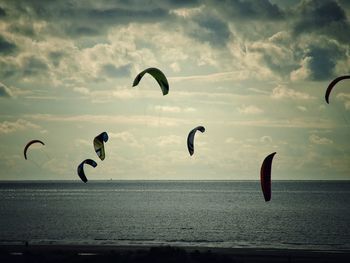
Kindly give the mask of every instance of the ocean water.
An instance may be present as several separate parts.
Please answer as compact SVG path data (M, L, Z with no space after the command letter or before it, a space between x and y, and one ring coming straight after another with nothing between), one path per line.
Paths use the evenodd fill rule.
M274 181L272 187L272 199L269 203L264 201L258 181L114 181L96 182L90 181L86 184L79 182L0 182L0 243L19 243L27 241L31 244L97 244L120 245L163 245L225 247L288 248L335 250L350 250L350 181L331 182L313 181Z

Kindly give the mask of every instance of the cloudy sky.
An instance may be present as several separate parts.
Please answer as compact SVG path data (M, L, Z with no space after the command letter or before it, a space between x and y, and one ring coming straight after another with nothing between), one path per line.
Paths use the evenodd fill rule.
M239 179L259 179L260 165L265 156L275 151L272 179L350 179L350 80L338 84L331 97L329 106L324 100L324 92L329 82L336 76L350 74L350 1L332 0L262 0L146 1L142 4L137 0L119 1L43 1L37 0L15 1L0 0L0 180L31 179L60 180L79 180L76 173L77 165L86 158L94 159L98 164L97 168L86 167L85 171L89 179ZM165 73L170 85L169 95L163 96L155 79L146 74L138 86L132 88L133 79L142 69L155 66ZM109 141L105 144L107 157L103 162L98 159L92 145L93 137L104 131L109 133ZM196 133L194 155L190 158L186 144L188 132L199 124L206 127L205 133ZM34 138L45 142L46 146L30 148L27 161L23 156L24 145Z

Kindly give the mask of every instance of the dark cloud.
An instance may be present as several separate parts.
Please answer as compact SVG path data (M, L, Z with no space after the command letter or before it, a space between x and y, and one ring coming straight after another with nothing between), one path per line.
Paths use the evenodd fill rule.
M7 55L13 53L17 50L17 46L15 44L8 41L3 37L0 34L0 54L5 55Z
M226 15L228 19L235 20L241 19L248 20L273 20L282 19L284 16L283 12L276 4L272 4L269 0L261 0L257 1L253 0L248 0L244 1L240 0L226 0L224 1L220 1L220 6L217 1L210 1L213 8L218 9L221 13Z
M203 16L196 17L194 20L198 27L191 28L193 27L188 28L188 35L200 41L204 42L208 42L214 46L224 46L230 38L230 32L227 24L219 19L212 16L207 16L201 15Z
M295 24L293 30L295 34L308 33L306 34L314 33L326 35L334 38L340 41L348 43L350 40L350 26L346 16L345 12L342 8L337 2L330 0L320 1L313 0L309 1L304 1L299 5L298 9L298 13L299 19Z
M95 36L100 34L100 31L96 29L89 27L83 26L79 26L77 27L73 25L72 27L68 27L66 30L66 33L70 36L74 37L87 36Z
M50 60L55 67L57 67L59 64L61 60L64 56L64 52L56 51L54 52L50 52L48 57L49 57Z
M0 97L12 97L12 95L10 91L5 85L0 82Z
M309 62L308 62L307 66L310 71L310 78L317 81L326 80L334 77L334 71L337 60L345 53L337 46L332 44L327 47L322 47L311 45L308 49L306 56L310 58Z
M28 57L24 59L23 68L22 68L24 77L25 76L31 76L42 75L42 74L47 72L48 68L48 67L45 62L44 62L40 59L33 56L32 57Z
M201 1L199 0L167 0L165 1L161 1L162 2L168 6L172 8L179 8L190 7L197 6L201 4ZM155 1L155 2L159 2L160 1Z
M6 80L6 79L14 77L18 71L18 68L12 63L7 62L9 61L3 60L1 61L0 62L0 75L2 80Z
M301 1L303 0L270 0L271 3L274 4L278 5L280 8L285 9L291 8L297 5Z
M7 16L6 15L6 11L2 8L0 6L0 18L3 17Z
M300 66L292 59L286 59L285 57L281 57L281 55L275 52L272 52L263 48L252 47L248 50L251 52L256 52L260 53L262 61L266 67L267 67L273 71L273 72L278 74L283 77L289 77L290 72L295 70ZM286 52L288 51L283 51Z
M8 30L10 31L10 32L22 35L33 38L35 37L35 32L33 27L32 24L19 25L17 24L13 24L11 25L10 26Z
M163 21L172 16L169 12L169 7L160 7L160 4L152 3L154 4L141 5L139 1L132 3L135 1L97 1L87 2L83 4L78 1L46 1L28 0L21 3L17 1L10 1L7 7L11 9L12 24L13 30L19 32L23 31L24 35L31 33L28 29L20 28L15 21L20 21L20 19L25 19L28 25L38 21L46 21L46 28L42 29L41 34L52 35L63 37L75 38L73 37L104 35L110 27L132 23L150 23ZM126 2L130 2L129 6Z
M151 10L134 10L118 8L113 8L109 9L105 9L101 10L97 9L91 10L87 12L88 17L96 22L101 23L122 23L122 24L134 22L151 22L158 21L163 18L169 15L168 11L163 9L158 8Z
M112 78L125 77L129 77L131 72L131 64L127 64L119 67L116 67L112 64L104 64L101 68L101 73L106 76Z

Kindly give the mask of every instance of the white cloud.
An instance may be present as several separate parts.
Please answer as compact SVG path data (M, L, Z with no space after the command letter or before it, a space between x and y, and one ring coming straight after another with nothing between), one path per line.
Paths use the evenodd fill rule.
M85 87L75 87L73 90L78 93L85 95L89 95L90 93L89 89L88 89Z
M263 110L259 108L258 107L253 105L251 105L247 106L239 107L238 110L241 114L249 114L254 115L263 113Z
M313 144L324 145L332 144L333 142L333 141L329 139L324 137L320 137L314 134L311 134L309 138L310 142L315 143Z
M181 137L176 135L169 135L167 136L161 136L157 138L157 145L160 146L178 145L185 142L184 140L185 139Z
M181 69L180 65L178 64L180 63L175 62L171 64L170 65L170 66L174 72L179 72Z
M195 108L191 107L187 107L182 111L187 112L189 113L190 112L196 112L197 110Z
M155 109L158 111L168 112L173 113L177 113L181 112L181 108L176 106L162 106L158 105L154 107L156 108Z
M337 94L336 98L339 99L344 102L344 106L346 110L350 110L350 94L342 93L338 93L340 94Z
M225 139L225 143L230 144L241 144L244 142L241 140L239 140L233 137L229 137Z
M11 89L10 89L5 85L0 82L0 97L12 97L13 95Z
M221 72L199 75L182 76L174 77L168 77L169 82L170 81L176 82L185 81L196 81L194 80L203 81L218 82L230 80L243 80L247 78L248 76L248 71L238 70L237 71Z
M204 6L202 5L203 6L192 8L179 8L171 10L170 11L171 14L174 14L181 17L185 18L189 18L195 15L197 15L203 11Z
M331 120L310 118L306 119L302 118L290 118L292 119L278 120L265 119L253 120L245 120L227 121L226 124L228 125L240 127L267 127L274 128L278 127L291 128L291 127L296 128L304 128L325 129L329 129L334 128L334 124Z
M30 122L22 119L19 119L14 122L6 121L0 123L0 134L6 134L22 130L33 129L40 129L40 126Z
M140 148L144 146L136 139L136 138L132 133L127 131L122 131L124 132L116 133L109 133L109 137L114 139L118 139L125 143L126 143L132 147L135 147Z
M271 136L263 136L260 138L260 142L265 143L271 143L272 141L272 140Z
M272 92L271 97L275 99L281 99L286 98L295 99L308 100L313 99L313 97L307 93L294 90L281 85L278 85L278 86L274 88Z
M306 112L307 110L307 108L303 106L299 106L301 105L297 106L297 108L301 111Z
M310 68L309 70L309 65L312 59L311 57L306 57L301 61L300 66L301 67L295 70L290 73L290 78L292 81L305 80L309 78L311 73Z
M289 33L286 31L281 31L276 33L268 39L271 42L279 44L279 43L288 44L290 43L291 37L290 33Z
M182 108L177 106L167 106L157 105L153 107L156 109L154 110L159 111L173 113L187 112L187 113L191 112L195 112L196 110L195 108L189 107Z
M90 146L92 145L91 141L89 141L82 139L77 139L75 140L75 144L77 147L84 146Z
M171 118L154 116L136 115L123 116L121 115L63 115L41 114L34 114L32 115L25 115L26 118L30 118L35 120L55 122L83 122L103 124L107 123L111 124L115 123L119 124L123 123L124 124L145 125L146 124L152 126L166 126L170 127L177 126L188 122L184 120L177 118Z

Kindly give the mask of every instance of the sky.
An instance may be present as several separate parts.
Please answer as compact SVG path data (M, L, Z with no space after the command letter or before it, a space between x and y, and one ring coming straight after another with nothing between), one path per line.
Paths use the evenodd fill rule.
M178 1L172 0L139 2L135 0L115 1L41 1L37 0L15 1L0 1L0 180L78 180L77 165L89 157L97 162L97 168L86 166L85 172L89 180L111 179L116 180L185 180L259 180L261 163L268 154L277 151L272 166L272 180L350 180L350 80L343 80L332 92L329 106L323 98L329 82L337 76L350 74L350 2L338 0L270 0ZM138 86L132 87L133 80L139 72L150 67L159 68L168 78L170 94L163 96L156 81L149 75L145 75ZM93 138L105 130L110 139L105 144L106 158L103 162L97 157L92 144ZM188 132L201 124L207 130L196 134L194 156L189 155L186 143ZM28 150L28 160L24 160L23 149L27 142L34 139L42 140L46 146L34 145Z

